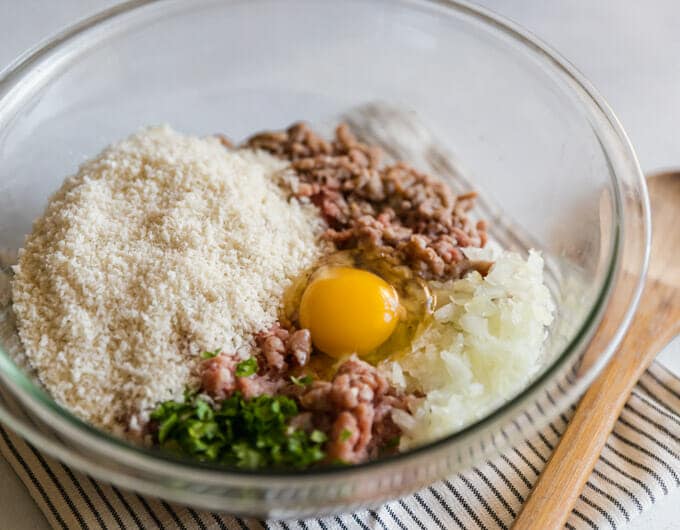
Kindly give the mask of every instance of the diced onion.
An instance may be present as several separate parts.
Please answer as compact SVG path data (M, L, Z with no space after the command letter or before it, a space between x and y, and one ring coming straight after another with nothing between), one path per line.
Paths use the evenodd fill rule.
M406 390L420 392L425 395L411 410L411 414L397 414L392 417L403 431L400 448L405 449L449 434L482 417L520 390L540 367L543 347L555 309L550 293L543 281L543 259L538 252L532 250L526 260L512 251L474 250L473 259L492 259L496 261L485 278L474 270L462 279L441 283L433 282L432 287L444 304L436 310L431 320L413 342L409 353L390 363L399 367L391 366L386 372L401 388L406 380Z

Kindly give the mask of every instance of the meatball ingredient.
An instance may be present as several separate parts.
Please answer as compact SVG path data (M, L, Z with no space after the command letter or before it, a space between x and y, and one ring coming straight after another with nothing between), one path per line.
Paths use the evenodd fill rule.
M201 396L188 395L183 402L169 401L162 403L152 412L151 417L156 426L155 437L161 448L182 455L190 456L202 461L217 462L224 465L247 469L270 468L306 468L326 457L322 448L327 436L319 430L306 431L290 425L291 420L298 415L298 408L294 400L285 396L261 396L247 400L238 392L223 401L215 408Z
M413 416L394 415L395 419L404 430L400 450L427 442L451 433L480 418L524 387L541 365L541 355L555 309L549 290L543 283L543 260L538 252L531 251L526 260L516 253L488 249L467 250L471 259L494 261L486 277L473 270L462 279L433 285L440 303L433 315L432 321L426 324L407 354L392 362L391 370L385 370L395 384L411 392L421 392L425 395L411 409Z
M236 392L240 392L247 399L266 394L274 394L282 387L282 381L277 378L270 378L267 374L257 375L258 363L254 356L246 360L241 360L236 355L223 353L215 357L203 361L199 367L200 373L201 387L203 391L216 400L220 400L230 396Z
M297 123L282 131L260 133L248 139L247 146L268 151L278 157L289 160L298 177L290 182L294 195L309 200L318 207L329 226L326 237L342 249L356 248L373 250L407 265L423 278L447 279L461 277L469 269L463 248L485 246L487 238L485 221L474 221L468 214L474 203L475 191L455 196L445 182L418 171L404 162L388 165L382 164L380 148L358 142L345 123L338 126L334 140L329 142L316 134L305 123Z
M323 229L315 207L291 200L278 183L288 164L263 152L227 151L217 139L185 136L164 127L147 129L109 148L83 166L51 198L43 216L37 220L20 254L13 285L13 299L20 335L30 365L56 401L90 423L122 435L130 424L143 423L148 412L160 401L181 397L205 351L221 347L233 352L246 345L254 333L275 323L280 299L293 280L325 252L317 237Z
M315 381L299 394L299 401L302 408L312 413L312 423L328 433L328 442L325 447L328 462L356 463L378 456L381 452L395 450L401 430L393 419L394 412L399 411L405 416L410 417L406 411L408 404L416 398L411 395L398 392L375 367L359 359L355 356L350 356L338 369L332 381Z
M293 366L305 366L309 359L312 349L311 335L309 329L286 329L277 322L269 330L259 333L256 337L256 343L264 357L265 364L271 371L282 372Z
M249 402L267 397L287 396L296 403L299 413L289 421L289 428L303 430L311 436L315 431L314 440L323 438L328 440L322 447L326 454L325 463L358 463L396 449L401 430L393 418L393 412L399 411L403 417L410 417L407 411L409 403L414 400L415 396L397 390L378 369L353 355L340 365L330 381L314 379L308 375L297 377L267 365L263 353L258 354L258 372L247 376L238 376L236 372L238 365L248 361L240 361L237 356L222 353L215 357L205 360L202 365L202 391L213 401L232 400L237 396Z
M299 313L300 325L309 329L314 346L326 354L338 358L354 353L366 355L387 340L394 330L399 318L399 298L395 289L380 277L367 271L348 267L327 267L320 270L312 277L301 298Z

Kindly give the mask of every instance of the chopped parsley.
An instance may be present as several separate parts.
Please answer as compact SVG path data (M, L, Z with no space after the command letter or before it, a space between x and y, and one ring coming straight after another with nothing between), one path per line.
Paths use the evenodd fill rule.
M309 436L311 441L312 441L316 443L321 443L326 442L327 438L326 434L319 430L315 430L311 432Z
M305 375L300 377L292 376L290 378L292 382L293 383L298 386L303 387L310 385L313 381L311 376L309 375Z
M305 468L322 460L326 456L322 448L327 436L318 429L310 433L288 427L289 421L299 413L295 401L285 396L260 396L246 401L240 393L235 393L214 409L203 397L196 395L186 395L184 402L168 401L160 403L150 416L158 425L156 439L161 448L178 454L192 457L204 462L214 462L246 469L269 468Z
M236 366L235 372L234 372L237 377L246 377L252 375L256 373L258 369L258 365L256 357L251 357L246 360L239 362Z
M200 356L204 359L208 359L213 358L220 354L222 349L218 349L212 352L208 351L203 352Z
M340 440L344 442L345 441L346 441L352 436L353 432L349 429L345 428L340 434Z

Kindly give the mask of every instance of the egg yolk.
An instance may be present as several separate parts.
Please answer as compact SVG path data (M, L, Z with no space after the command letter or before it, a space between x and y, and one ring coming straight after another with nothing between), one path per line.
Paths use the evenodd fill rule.
M353 353L361 355L369 353L390 337L398 321L399 305L398 294L392 286L376 275L367 271L346 267L333 267L324 270L314 278L306 288L302 296L299 311L299 318L301 326L310 330L312 340L316 348L332 357L340 357Z

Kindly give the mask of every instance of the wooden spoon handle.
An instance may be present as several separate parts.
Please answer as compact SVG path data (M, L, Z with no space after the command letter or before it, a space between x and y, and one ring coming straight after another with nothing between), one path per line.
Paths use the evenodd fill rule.
M677 333L680 320L680 308L671 301L666 307L666 311L660 310L659 297L663 298L669 294L668 286L652 280L646 288L634 321L620 348L583 397L568 427L513 526L513 530L561 530L569 516L634 386L658 353Z

